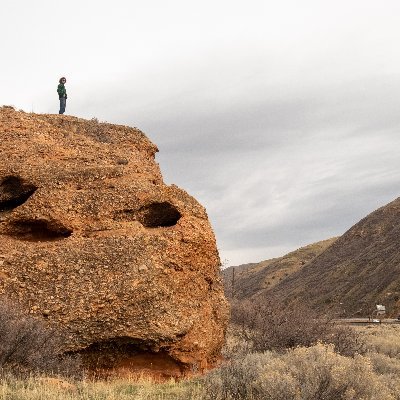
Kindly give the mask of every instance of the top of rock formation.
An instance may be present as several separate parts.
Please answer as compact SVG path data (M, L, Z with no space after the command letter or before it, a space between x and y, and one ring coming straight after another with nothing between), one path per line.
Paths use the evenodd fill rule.
M29 313L44 318L49 325L66 333L65 350L85 354L90 363L106 368L120 364L134 368L141 356L153 359L148 365L174 365L180 370L188 366L206 367L216 362L223 342L228 313L219 273L219 259L214 236L205 209L192 197L174 185L168 186L163 183L159 167L154 158L157 148L137 129L60 115L40 115L18 112L10 107L1 107L0 112L0 145L2 160L0 167L0 293L17 302Z

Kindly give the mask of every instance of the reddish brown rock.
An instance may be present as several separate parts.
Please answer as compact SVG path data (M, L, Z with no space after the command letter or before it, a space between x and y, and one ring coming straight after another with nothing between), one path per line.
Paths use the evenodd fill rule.
M157 148L137 129L64 116L26 114L4 106L0 111L1 162L0 167L0 293L21 305L29 313L45 319L49 325L66 333L65 351L81 352L92 365L103 367L134 364L134 359L154 359L154 365L173 365L180 370L187 368L202 369L213 365L219 357L228 317L228 310L220 280L219 259L214 236L204 208L192 197L174 185L168 186L163 183L159 167L154 158Z

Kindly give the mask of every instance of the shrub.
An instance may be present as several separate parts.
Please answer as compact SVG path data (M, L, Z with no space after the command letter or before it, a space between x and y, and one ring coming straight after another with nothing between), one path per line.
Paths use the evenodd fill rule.
M7 371L16 374L21 374L35 372L52 372L66 374L74 374L79 373L80 367L79 360L69 356L60 357L60 351L62 342L62 338L53 331L45 327L43 323L39 320L34 318L25 316L19 311L10 302L4 301L0 303L0 367L2 371Z
M85 124L85 130L86 134L95 140L102 143L112 143L112 141L108 133L109 128L107 124L99 122L97 118L94 117L89 121Z
M381 354L373 352L369 352L368 355L376 372L383 375L390 375L392 374L400 377L400 360L397 358L393 358L384 354Z
M373 352L384 354L390 357L400 359L400 334L398 325L376 325L372 326L369 326L363 329L359 329L360 334L362 338L365 342L369 350Z
M348 327L336 326L333 321L323 316L312 315L309 310L299 305L288 307L284 309L276 307L276 303L271 300L265 300L256 302L238 302L232 304L232 315L231 320L234 325L232 331L238 337L237 342L243 341L248 344L249 351L258 352L269 350L276 350L280 351L298 346L310 346L320 341L334 344L338 352L344 355L352 355L365 352L364 345L356 331Z
M357 355L352 358L343 356L335 353L333 345L319 343L309 348L301 347L290 350L284 353L272 352L266 352L262 354L251 354L240 360L235 360L208 374L204 379L205 398L215 400L253 400L257 399L274 400L285 400L289 399L306 400L335 400L342 399L387 400L396 398L385 385L381 382L379 377L373 370L370 360L362 355Z

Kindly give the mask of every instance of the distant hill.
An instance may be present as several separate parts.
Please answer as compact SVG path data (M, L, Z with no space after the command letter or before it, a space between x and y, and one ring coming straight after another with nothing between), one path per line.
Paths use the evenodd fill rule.
M275 298L281 303L301 303L317 311L331 313L342 317L369 316L375 309L376 304L385 304L388 316L396 316L400 314L400 197L394 201L373 212L356 224L339 238L333 238L301 248L282 257L255 263L231 267L223 271L225 289L228 296L241 300L247 299L260 300L264 297Z
M300 270L310 261L330 246L338 238L332 238L327 240L321 241L298 249L282 257L267 260L256 263L252 263L229 267L223 271L223 277L225 289L228 296L238 299L244 299L270 291L273 287L282 282L296 272Z
M299 301L321 311L332 311L342 316L368 316L378 303L385 305L390 315L397 315L400 311L400 197L394 201L374 211L355 225L318 256L271 289L270 294L275 295L282 301L288 302ZM258 292L257 296L262 296L263 292Z

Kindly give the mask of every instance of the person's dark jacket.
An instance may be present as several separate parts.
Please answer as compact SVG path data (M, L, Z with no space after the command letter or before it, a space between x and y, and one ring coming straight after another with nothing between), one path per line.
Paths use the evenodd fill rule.
M58 85L57 92L58 94L60 99L63 98L67 98L67 94L65 86L63 83L61 83Z

